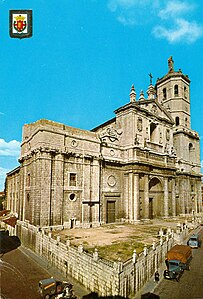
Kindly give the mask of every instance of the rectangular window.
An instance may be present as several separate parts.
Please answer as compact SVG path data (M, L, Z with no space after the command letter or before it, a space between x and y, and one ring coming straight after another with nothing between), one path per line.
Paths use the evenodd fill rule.
M30 187L30 172L27 176L27 186Z
M72 186L76 186L76 174L74 173L70 173L69 180L69 185Z

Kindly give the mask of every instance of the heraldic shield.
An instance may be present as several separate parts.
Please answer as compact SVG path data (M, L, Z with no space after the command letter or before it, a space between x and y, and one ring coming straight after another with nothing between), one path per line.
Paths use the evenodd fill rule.
M27 38L32 36L32 10L10 10L10 33L10 37L15 38Z

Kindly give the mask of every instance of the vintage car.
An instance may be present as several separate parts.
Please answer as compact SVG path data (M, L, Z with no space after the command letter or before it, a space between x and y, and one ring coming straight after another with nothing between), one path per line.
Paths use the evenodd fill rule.
M196 248L200 247L201 243L200 245L200 240L198 234L193 234L188 241L187 244L189 246L192 248Z
M67 287L70 288L70 285L72 289L72 285L68 282L64 281L59 281L52 277L50 278L41 280L40 282L39 280L39 290L40 294L43 299L48 299L55 298L57 295L62 294Z

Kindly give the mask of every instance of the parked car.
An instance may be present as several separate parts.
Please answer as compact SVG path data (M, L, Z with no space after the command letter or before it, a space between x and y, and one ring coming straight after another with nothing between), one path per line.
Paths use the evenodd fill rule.
M189 246L192 248L196 248L200 247L201 244L200 241L198 234L193 234L188 241L187 244Z
M39 280L39 291L42 298L45 299L55 298L57 295L61 294L62 299L63 297L63 292L64 294L66 289L68 288L72 290L72 284L68 283L70 282L63 281L59 281L52 277L50 278L41 280L40 282Z

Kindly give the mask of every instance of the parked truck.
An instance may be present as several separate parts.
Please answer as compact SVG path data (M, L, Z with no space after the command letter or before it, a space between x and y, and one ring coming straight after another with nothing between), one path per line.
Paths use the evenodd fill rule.
M189 270L190 268L190 264L192 257L192 251L190 247L186 245L176 245L170 249L167 254L166 260L166 264L167 268L164 272L164 278L169 279L175 279L178 281L182 274L183 274L184 270Z

